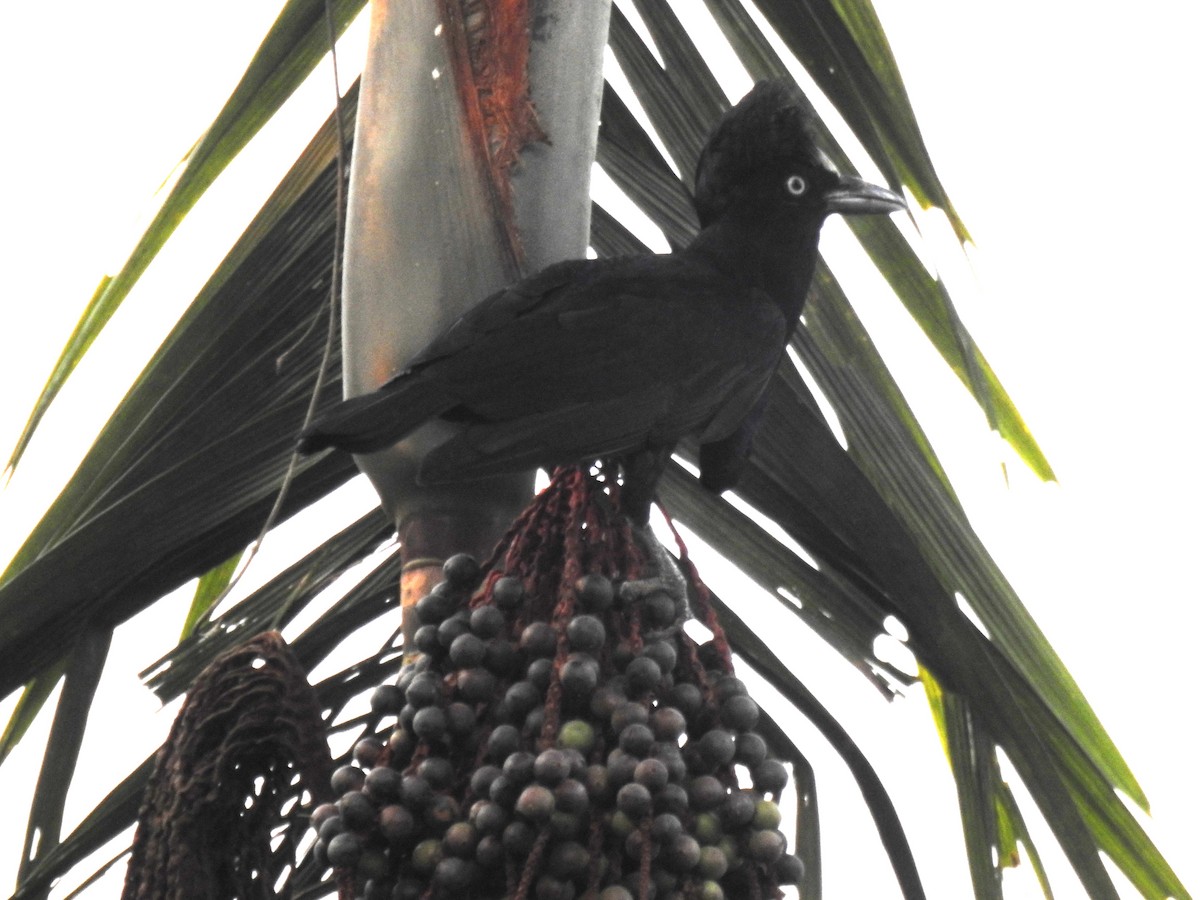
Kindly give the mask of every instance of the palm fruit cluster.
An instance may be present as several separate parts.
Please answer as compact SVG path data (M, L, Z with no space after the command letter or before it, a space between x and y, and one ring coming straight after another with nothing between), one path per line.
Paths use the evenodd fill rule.
M754 729L760 710L732 671L722 639L698 646L680 627L686 607L681 580L649 572L627 523L617 518L599 484L576 470L566 470L520 520L496 559L483 567L463 554L445 562L445 580L416 604L415 654L394 683L380 686L371 698L373 711L395 726L354 746L355 763L338 768L331 782L340 799L313 812L317 861L339 873L344 895L383 900L454 897L554 900L708 900L779 897L779 885L798 882L802 864L787 852L777 803L788 773Z

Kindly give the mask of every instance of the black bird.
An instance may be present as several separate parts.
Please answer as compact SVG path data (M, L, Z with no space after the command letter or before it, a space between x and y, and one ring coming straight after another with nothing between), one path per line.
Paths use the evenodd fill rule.
M687 248L665 255L561 262L494 294L467 312L379 390L335 405L302 433L298 446L307 453L331 446L361 454L387 448L433 417L463 424L461 431L426 454L418 473L422 483L458 481L500 473L608 458L620 460L623 469L622 508L636 522L646 522L657 481L677 441L692 435L700 441L702 481L716 491L732 486L748 454L762 412L760 400L800 314L815 267L820 226L828 214L887 213L905 208L897 194L838 173L814 142L811 107L790 81L762 81L719 120L698 161L694 199L702 230Z

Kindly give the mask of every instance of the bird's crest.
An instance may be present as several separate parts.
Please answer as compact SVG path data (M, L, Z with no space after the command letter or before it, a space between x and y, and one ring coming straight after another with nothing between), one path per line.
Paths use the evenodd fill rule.
M806 97L791 79L775 79L760 82L719 120L697 163L695 182L695 203L703 225L720 214L736 193L736 187L766 169L773 169L797 162L816 168L831 168L828 160L815 144L815 113Z

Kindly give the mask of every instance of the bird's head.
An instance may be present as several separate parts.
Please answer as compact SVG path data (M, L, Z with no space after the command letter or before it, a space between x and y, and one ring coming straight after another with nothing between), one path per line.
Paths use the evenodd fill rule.
M867 183L858 177L841 175L815 142L815 116L806 98L790 80L780 79L760 82L718 121L698 161L695 180L695 202L702 227L737 209L752 213L773 209L792 210L818 222L830 214L884 213L905 209L904 199L890 190Z

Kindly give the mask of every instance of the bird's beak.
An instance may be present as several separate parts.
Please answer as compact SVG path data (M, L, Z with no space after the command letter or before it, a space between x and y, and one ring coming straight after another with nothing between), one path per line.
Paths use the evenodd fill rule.
M840 213L844 215L882 213L888 213L906 209L906 203L902 197L889 189L872 184L854 176L841 175L836 187L826 195L827 211L831 213Z

